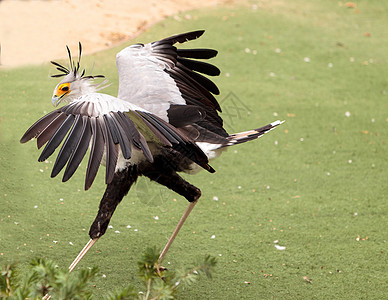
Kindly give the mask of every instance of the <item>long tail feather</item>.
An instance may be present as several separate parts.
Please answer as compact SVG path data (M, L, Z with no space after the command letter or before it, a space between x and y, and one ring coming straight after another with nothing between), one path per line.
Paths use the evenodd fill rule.
M227 138L229 142L222 146L223 147L234 145L242 143L259 138L261 136L277 127L279 125L283 123L285 121L281 121L277 120L277 121L271 123L263 127L256 129L238 133L232 134Z

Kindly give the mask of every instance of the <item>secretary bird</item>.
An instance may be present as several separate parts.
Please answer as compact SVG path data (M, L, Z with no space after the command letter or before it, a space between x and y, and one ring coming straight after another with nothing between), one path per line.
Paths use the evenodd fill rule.
M85 68L81 72L80 65L82 48L79 43L79 54L77 62L73 60L68 46L69 63L68 67L52 61L60 73L51 77L64 77L55 88L52 99L52 104L57 107L61 102L67 104L47 114L30 127L21 139L22 144L36 137L38 149L46 144L38 160L45 161L62 144L50 176L55 178L66 165L62 181L66 181L73 175L90 147L90 151L85 180L85 191L91 187L101 163L106 166L105 182L107 186L100 203L98 212L89 232L90 240L68 269L71 271L97 240L104 235L114 211L138 177L143 175L174 191L188 200L189 205L160 256L159 261L162 261L166 253L187 217L201 196L201 191L178 175L178 172L194 173L202 168L211 173L216 172L209 164L209 160L216 158L227 147L255 139L263 135L282 123L277 121L257 129L229 135L223 127L223 121L218 113L221 109L214 96L220 94L217 86L202 74L216 77L221 71L213 65L196 59L209 59L217 55L217 51L212 49L177 49L174 45L199 38L205 32L201 30L175 35L149 44L135 44L124 49L117 54L116 60L119 77L119 86L118 97L97 92L107 86L107 81L96 84L93 80L104 75L85 76Z

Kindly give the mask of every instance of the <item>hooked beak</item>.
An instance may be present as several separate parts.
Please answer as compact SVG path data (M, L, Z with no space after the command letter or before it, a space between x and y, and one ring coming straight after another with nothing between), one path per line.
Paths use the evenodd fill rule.
M54 107L58 106L58 105L60 101L59 100L60 98L56 95L55 94L52 98L52 104Z
M61 94L63 95L58 96L57 94L53 95L52 100L52 104L55 108L56 107L61 103L62 98L66 95L68 94L66 93Z

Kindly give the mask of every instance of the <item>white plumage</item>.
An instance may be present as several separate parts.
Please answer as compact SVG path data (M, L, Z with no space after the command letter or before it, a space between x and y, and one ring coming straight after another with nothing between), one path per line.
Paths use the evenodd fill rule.
M118 98L125 100L132 103L136 104L153 113L164 120L168 122L167 111L171 104L186 104L175 82L164 70L170 68L168 64L164 62L152 55L152 47L150 43L144 46L140 45L129 46L118 53L116 57L116 62L119 75L119 85Z

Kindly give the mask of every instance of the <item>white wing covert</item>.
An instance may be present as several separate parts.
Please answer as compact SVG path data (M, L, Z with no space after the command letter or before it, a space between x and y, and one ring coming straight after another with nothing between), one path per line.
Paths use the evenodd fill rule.
M209 139L213 134L215 139L220 138L223 142L228 135L223 127L223 122L216 111L221 112L221 108L213 95L218 95L219 91L216 85L209 79L199 73L211 76L216 76L220 74L220 70L211 64L194 59L209 59L217 55L217 51L212 49L177 49L174 44L193 40L201 36L205 32L201 30L177 35L144 45L138 44L127 47L117 54L116 61L119 74L119 98L136 104L149 111L173 125L181 129L192 136L197 136L201 141L201 135L205 135Z

